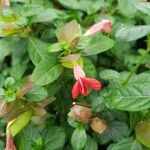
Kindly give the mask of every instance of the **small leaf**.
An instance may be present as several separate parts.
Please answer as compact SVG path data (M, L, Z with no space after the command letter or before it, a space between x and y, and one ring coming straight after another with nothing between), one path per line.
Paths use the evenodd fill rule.
M101 96L97 97L93 97L91 101L93 102L91 102L92 106L92 110L96 112L100 112L101 111L105 108L104 101L103 97L99 97Z
M58 52L63 50L61 44L59 43L55 43L53 44L48 47L48 51L51 52Z
M83 127L79 127L75 129L72 135L71 141L72 147L73 145L74 150L79 150L83 149L86 143L87 139L86 133Z
M62 58L61 61L61 65L67 68L68 68L72 69L74 66L74 60L76 62L81 66L83 66L83 56L82 58L80 54L69 54L71 55L67 55L67 56Z
M27 93L26 97L30 100L28 101L39 102L46 99L48 97L48 93L46 89L42 87L34 87Z
M96 69L94 65L91 61L90 59L84 58L83 69L84 70L87 77L95 78L96 76L96 72L97 74ZM91 72L91 70L92 70L92 71Z

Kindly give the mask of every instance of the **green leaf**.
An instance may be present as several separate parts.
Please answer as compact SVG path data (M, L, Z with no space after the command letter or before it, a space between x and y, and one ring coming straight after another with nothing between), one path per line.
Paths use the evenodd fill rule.
M5 149L5 143L4 142L0 140L0 149L3 150Z
M106 36L102 35L98 36L94 36L89 45L80 52L85 56L93 55L101 53L108 50L114 46L114 44L113 40Z
M98 145L96 141L89 136L87 136L87 140L84 150L97 150L98 149Z
M45 9L39 13L34 16L33 16L31 21L35 23L38 22L50 22L54 20L55 19L59 18L60 15L61 17L66 15L61 11L55 9L49 8L47 9Z
M139 111L150 108L150 93L148 92L150 89L150 84L148 83L135 83L133 84L129 84L122 87L113 91L111 95L108 97L108 101L107 101L111 106L112 107L120 110L133 111Z
M123 27L121 28L117 31L115 36L117 36L115 37L121 40L126 41L127 41L127 42L136 40L141 38L145 36L150 33L150 25L140 25L138 26L133 26Z
M2 74L0 74L0 87L3 87L5 82L5 76Z
M12 48L13 44L14 46L15 40L16 39L10 38L3 38L1 39L0 40L0 60L4 59L5 57L11 53L13 49Z
M62 149L66 141L66 134L63 128L59 127L51 127L53 126L50 127L45 131L43 135L44 143L44 150L47 150L52 149L50 150Z
M61 44L59 43L55 43L53 44L48 47L48 51L51 52L58 52L63 50Z
M25 17L27 17L35 15L38 13L42 12L43 11L43 7L39 5L33 4L26 4L22 6L20 10L20 14Z
M17 64L11 68L10 72L11 76L15 78L16 79L20 79L23 75L25 72L27 68L27 65L20 62L20 63Z
M39 102L46 99L48 97L48 93L46 89L42 87L35 87L33 88L28 92L26 96L27 98L28 99L30 100L28 101Z
M75 129L72 135L71 139L71 143L73 147L74 150L79 150L83 149L86 143L87 139L86 133L83 127L79 127Z
M36 141L40 138L42 137L39 129L36 125L30 122L26 127L15 136L15 141L17 148L17 150L29 150L33 149L34 146L36 146Z
M108 69L101 71L100 74L99 74L102 79L106 80L110 80L119 79L120 77L120 75L117 71L109 69Z
M48 46L48 44L41 41L35 38L31 38L30 36L28 46L29 55L31 59L35 66L36 65L37 65L42 61L47 60L45 59L49 57L48 53L49 54L47 50Z
M137 0L131 0L133 1L129 0L118 0L119 11L124 15L127 17L131 18L131 17L135 15L136 11L135 2L136 4Z
M68 117L67 121L69 125L75 128L78 128L76 127L80 126L80 122L79 122L75 119L71 117Z
M127 125L125 124L127 123L117 121L113 121L109 126L109 130L108 128L109 132L109 135L113 141L117 142L123 139L129 135L129 129Z
M77 0L79 1L75 0L68 0L67 4L65 0L58 0L60 4L61 4L66 7L71 9L80 10L87 12L88 14L92 14L96 12L104 5L104 1L102 0L101 1L95 0L87 0L89 1L85 0Z
M9 129L8 129L11 135L14 136L26 126L30 120L33 114L32 110L29 110L25 112L16 118L9 127Z
M128 84L121 86L117 89L112 89L112 91L111 95L107 97L106 102L110 107L115 108L120 110L133 111L139 111L150 108L150 91L149 93L150 87L150 80L149 73L142 73L144 74L140 74L134 77Z
M52 65L54 64L49 61L45 61L41 63L34 69L34 70L32 75L33 79L34 80L36 85L41 86L46 85L51 83L58 78L61 74L63 70L61 66L60 65L56 65L54 66Z
M148 15L150 15L150 2L142 3L139 2L136 6L138 10L139 10L147 14Z
M136 136L139 141L145 146L149 148L150 148L150 120L144 120L146 121L142 121L137 124L135 129L136 133Z
M100 112L101 111L105 108L104 101L103 97L99 97L101 96L97 97L93 97L91 101L93 102L91 102L92 108L92 110L96 112Z
M131 133L134 129L136 125L142 118L142 113L140 112L130 112L130 131Z
M142 146L137 140L132 137L128 138L127 138L120 141L116 144L110 145L108 148L108 150L128 150L126 149L131 150L143 150Z
M84 58L83 67L84 70L87 77L95 78L97 73L96 70L95 66L93 64L90 60L91 59ZM91 70L92 70L92 71L91 72Z

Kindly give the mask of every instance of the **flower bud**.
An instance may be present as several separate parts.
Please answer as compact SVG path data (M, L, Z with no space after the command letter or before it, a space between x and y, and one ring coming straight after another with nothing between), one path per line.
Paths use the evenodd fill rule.
M110 33L112 30L112 25L110 20L102 19L104 20L102 20L99 22L95 24L89 29L84 33L84 36L89 36L97 33L101 31L101 30L107 33Z
M9 134L7 134L6 137L6 146L5 150L16 150L16 146L15 146L13 137Z
M88 123L91 119L92 113L91 109L89 107L78 105L76 105L71 108L69 113L68 116L73 118L78 121L85 122L83 123Z
M102 30L106 33L110 33L112 30L112 25L110 20L102 20L102 24L103 26Z
M10 6L10 1L8 0L2 0L2 5L5 6Z
M105 121L97 117L96 117L92 119L90 125L90 126L92 129L93 130L98 133L100 134L106 130L107 126Z

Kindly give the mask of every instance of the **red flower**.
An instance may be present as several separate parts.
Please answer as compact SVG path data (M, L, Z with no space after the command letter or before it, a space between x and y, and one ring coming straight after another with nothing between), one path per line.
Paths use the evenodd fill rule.
M72 91L72 95L73 99L75 99L80 95L78 94L83 94L81 95L86 96L88 93L88 87L94 90L96 90L96 91L101 89L101 84L98 80L90 78L86 78L85 75L85 74L82 68L77 64L75 64L74 67L74 75L76 80L77 80L73 87Z

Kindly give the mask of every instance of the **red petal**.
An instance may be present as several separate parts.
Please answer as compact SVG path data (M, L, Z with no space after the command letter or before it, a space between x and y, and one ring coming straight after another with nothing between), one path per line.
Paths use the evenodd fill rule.
M81 92L83 96L89 95L88 94L88 89L85 83L84 84L84 80L83 82L81 77L79 80L79 82L81 87L80 90L80 94Z
M90 78L82 78L83 82L85 82L88 86L94 90L100 90L101 88L101 84L98 80Z
M75 99L79 96L81 88L80 85L79 81L76 81L76 82L73 87L72 91L72 95L73 99Z

